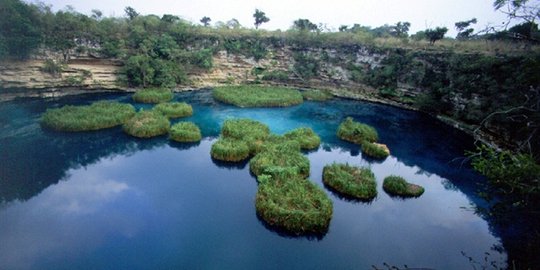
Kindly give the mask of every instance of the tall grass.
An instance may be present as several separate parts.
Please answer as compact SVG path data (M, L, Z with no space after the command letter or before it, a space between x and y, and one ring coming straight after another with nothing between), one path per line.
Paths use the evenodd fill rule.
M169 133L170 139L179 142L196 142L200 141L202 137L201 132L198 126L191 122L179 122L171 127Z
M139 90L134 94L133 93L132 99L137 102L144 103L158 103L167 102L173 99L173 94L171 90L170 89L162 88L148 88Z
M387 146L383 144L374 143L366 141L365 141L363 142L362 143L362 152L366 155L373 158L378 159L384 159L389 156L390 152Z
M252 154L256 153L258 148L260 147L270 134L270 130L268 126L260 122L254 120L248 119L229 119L224 122L221 132L221 135L226 138L229 138L244 141L248 146Z
M68 105L60 108L52 109L48 109L43 115L41 119L41 124L45 127L59 131L68 131L73 132L98 130L112 127L120 125L135 114L135 110L133 106L129 104L125 104L107 101L99 101L90 105L84 106L74 106Z
M358 144L362 144L363 141L374 142L378 141L378 134L376 130L372 127L368 125L354 121L351 117L347 117L340 125L338 128L337 135L340 138L344 140Z
M385 178L383 182L383 189L389 194L393 196L404 197L417 197L421 196L424 192L424 188L418 185L413 184L409 183L403 178L399 176L392 175Z
M314 101L326 101L332 99L333 97L331 93L327 91L321 90L304 90L306 91L302 91L302 95L305 100Z
M266 222L271 226L276 227L297 235L304 234L317 234L326 232L333 212L333 204L324 191L310 181L298 175L283 173L285 174L264 175L258 176L259 186L256 197L255 203L257 214Z
M286 170L292 170L296 174L304 178L309 176L310 168L309 160L299 152L292 149L282 148L277 147L277 148L266 150L259 153L250 160L250 169L252 173L258 176L262 174L271 174L272 172Z
M310 150L318 148L321 142L321 140L319 136L310 128L306 127L301 127L286 133L284 136L285 139L297 141L300 145L301 148L306 150Z
M174 118L187 117L192 115L193 111L192 106L184 102L173 102L169 103L163 103L157 104L153 109L163 114L169 118Z
M236 162L241 161L247 159L250 155L250 150L247 144L240 140L229 138L221 138L212 145L211 150L211 155L214 159L231 162Z
M232 104L239 107L282 107L296 105L302 103L303 99L302 95L298 90L280 87L266 86L227 86L214 88L213 97L217 100L225 103Z
M143 111L139 112L124 124L123 129L126 133L132 136L142 138L148 138L156 136L163 135L168 133L170 128L170 123L167 117L155 111Z
M346 164L335 164L325 166L323 169L323 183L344 196L362 200L371 200L377 196L376 183L374 174L370 169L353 166Z

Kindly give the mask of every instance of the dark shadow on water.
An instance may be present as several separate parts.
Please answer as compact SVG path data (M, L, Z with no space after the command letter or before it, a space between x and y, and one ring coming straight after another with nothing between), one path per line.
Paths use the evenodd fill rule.
M217 167L232 170L242 170L246 168L247 164L249 164L249 158L246 159L238 162L231 162L218 160L212 157L211 159L212 161Z
M200 141L198 142L178 142L173 140L169 140L169 146L171 146L173 148L180 150L187 150L196 147L200 145Z
M330 186L325 183L323 183L325 188L329 191L330 191L332 195L344 201L352 203L358 203L370 205L372 203L376 200L378 195L371 199L365 200L366 199L361 199L345 194L344 194Z
M279 227L273 226L269 224L257 213L256 214L257 218L260 223L268 230L282 237L292 239L306 239L312 241L320 241L325 237L328 232L328 228L326 228L326 231L319 233L300 234L300 235L288 232Z

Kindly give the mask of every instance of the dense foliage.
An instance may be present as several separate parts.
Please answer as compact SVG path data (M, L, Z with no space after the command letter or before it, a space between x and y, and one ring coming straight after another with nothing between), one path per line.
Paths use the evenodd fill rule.
M128 134L135 137L144 138L148 138L166 134L169 132L170 127L170 123L168 118L160 113L152 110L148 111L141 111L127 121L123 126L123 130Z
M173 97L173 94L171 90L164 88L148 88L139 90L134 94L133 93L132 99L137 102L146 103L159 103L166 102L170 101Z
M237 106L242 107L282 107L296 105L303 102L303 97L299 91L293 89L280 87L260 86L227 86L223 87L216 87L213 92L213 97L217 100Z
M378 134L376 130L372 127L366 124L361 123L354 121L352 117L347 117L339 126L337 132L337 136L342 139L357 144L361 144L365 141L372 142L376 142L378 139Z
M341 164L333 163L335 164L328 165L323 168L323 183L339 193L339 194L344 196L362 200L373 200L377 195L376 183L374 173L368 168L362 168L345 164Z
M250 155L250 149L247 143L243 141L235 139L229 138L221 138L212 145L211 150L211 155L214 159L231 162L236 162L241 161L247 159Z
M392 175L385 178L383 182L383 187L384 191L388 193L389 195L394 196L406 198L411 197L417 197L421 196L424 192L424 188L418 185L407 182L403 177L399 176Z
M312 150L318 148L321 142L320 137L310 128L302 127L288 132L284 134L284 138L288 140L292 140L298 142L301 148L305 150Z
M135 114L135 110L132 105L106 101L99 101L86 106L73 106L69 105L55 109L48 109L43 115L41 121L43 126L59 131L72 131L70 132L97 130L122 125L124 122Z
M173 102L169 103L163 103L157 104L154 108L154 110L158 111L163 114L169 118L174 118L187 117L192 115L193 111L192 106L184 102Z
M191 122L180 122L173 125L169 131L169 135L170 139L179 142L196 142L200 141L202 137L201 132L198 126Z
M380 144L367 141L363 141L361 145L362 145L362 153L372 158L379 159L384 159L389 156L390 152L387 146L383 144Z

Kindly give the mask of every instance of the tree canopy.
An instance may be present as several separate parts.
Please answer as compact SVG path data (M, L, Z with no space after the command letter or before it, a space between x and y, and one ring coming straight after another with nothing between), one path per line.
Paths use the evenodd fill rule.
M256 9L254 14L253 15L253 16L255 20L254 24L256 29L263 23L269 22L271 20L266 16L265 12L262 11L258 9Z

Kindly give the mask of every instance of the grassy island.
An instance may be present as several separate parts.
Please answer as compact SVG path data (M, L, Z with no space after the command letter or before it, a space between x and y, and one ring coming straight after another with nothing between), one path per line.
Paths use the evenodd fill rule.
M333 211L333 204L324 191L310 181L296 175L262 175L258 177L259 185L256 197L256 210L258 215L269 225L297 235L308 234L319 234L327 231Z
M135 137L144 138L148 138L156 136L163 135L168 133L170 128L170 123L167 117L155 111L140 111L135 116L130 119L124 124L123 128L126 133Z
M337 132L337 136L342 139L353 143L360 144L365 141L372 142L376 142L378 139L378 134L376 130L372 127L368 125L354 121L351 117L347 117L340 125Z
M327 91L321 90L304 90L306 91L302 91L302 95L305 100L312 101L324 101L332 99L333 97L331 93Z
M213 90L213 98L219 101L241 107L283 107L295 105L302 103L303 99L302 95L298 90L280 87L266 86L253 86L230 86L218 87Z
M403 178L399 176L392 175L385 178L383 184L383 188L389 195L401 197L417 197L421 196L424 192L424 188L418 185L413 184L409 183Z
M173 94L171 90L170 89L162 88L148 88L139 90L134 94L133 94L132 98L135 102L146 103L160 103L167 102L173 99Z
M135 115L135 110L132 105L115 102L105 101L98 101L90 105L82 106L72 106L70 105L54 109L48 109L43 115L41 119L41 124L45 127L59 131L66 131L73 132L98 130L112 127L122 125L126 120Z
M321 142L321 140L319 136L310 128L304 127L300 128L298 128L284 134L284 138L287 139L297 141L300 145L301 148L306 150L310 150L318 148Z
M309 176L310 168L310 164L308 158L303 155L298 151L288 149L288 145L278 145L263 151L254 156L250 161L250 169L252 173L258 176L262 174L267 174L275 171L292 170L298 175L302 177L306 177Z
M244 160L250 156L250 150L247 144L243 141L229 138L221 138L212 145L211 150L211 155L214 159L231 162L236 162Z
M202 138L201 131L197 125L191 122L181 122L172 126L170 130L170 139L179 142L199 142Z
M248 119L229 119L224 122L221 132L222 137L238 140L245 142L248 146L251 154L255 154L257 150L270 135L270 130L268 126L260 122L254 120Z
M371 200L377 196L375 176L371 170L367 168L362 168L345 164L335 164L325 166L323 170L323 183L343 196L361 200Z
M378 159L384 159L390 155L390 152L387 146L383 144L369 142L365 140L362 144L362 152L366 155L373 158Z
M174 118L187 117L192 115L193 111L192 106L184 102L173 102L169 103L163 103L157 104L153 109L161 113L169 118Z

